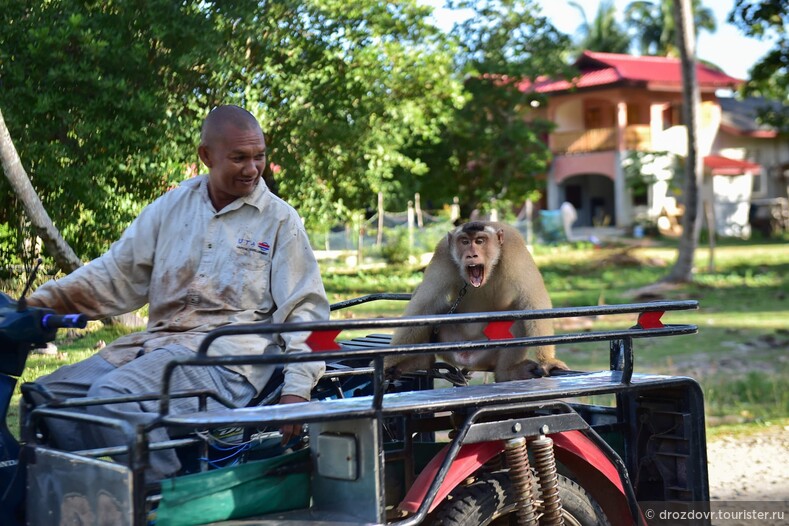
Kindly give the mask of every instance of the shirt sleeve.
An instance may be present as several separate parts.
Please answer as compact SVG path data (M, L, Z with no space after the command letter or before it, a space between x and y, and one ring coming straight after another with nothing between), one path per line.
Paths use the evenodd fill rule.
M320 274L319 267L300 219L294 213L289 222L284 223L272 262L271 292L276 308L273 314L273 323L304 322L308 321L325 320L329 319L329 306ZM284 371L285 377L282 395L291 394L310 399L310 392L325 371L324 362L315 361L296 364L286 364ZM309 333L297 332L289 332L281 335L287 353L298 352L312 352L305 341Z
M144 209L106 253L62 278L45 282L30 297L37 303L61 313L83 313L93 320L121 314L140 308L148 302L148 294L159 221L157 208L154 203Z

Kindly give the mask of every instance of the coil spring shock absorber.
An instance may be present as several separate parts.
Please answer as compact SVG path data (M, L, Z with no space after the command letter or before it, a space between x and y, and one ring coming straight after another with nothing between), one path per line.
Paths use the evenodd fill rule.
M535 469L539 482L543 511L541 523L544 526L563 526L562 506L559 492L557 472L552 439L542 434L537 438L529 442L529 446L533 456Z
M509 470L509 474L517 502L516 518L519 526L538 526L538 520L532 488L532 477L525 437L518 437L508 440L505 444L505 455Z

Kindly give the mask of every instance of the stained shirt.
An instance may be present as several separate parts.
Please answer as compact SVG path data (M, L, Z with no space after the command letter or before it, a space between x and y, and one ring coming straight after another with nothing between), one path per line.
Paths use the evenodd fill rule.
M262 180L251 194L236 200L217 212L209 199L206 175L187 180L148 205L105 254L61 279L49 281L37 289L31 298L61 313L84 313L92 319L99 319L132 311L149 304L147 330L122 336L99 352L111 363L120 367L140 354L175 342L196 351L206 332L226 324L250 322L281 323L329 319L329 308L318 266L300 218L291 206L270 192ZM227 356L258 353L308 352L305 332L275 335L238 335L218 338L210 346L207 354ZM321 361L286 365L283 394L294 394L306 399L324 370ZM274 371L271 366L238 365L228 367L243 375L260 391Z

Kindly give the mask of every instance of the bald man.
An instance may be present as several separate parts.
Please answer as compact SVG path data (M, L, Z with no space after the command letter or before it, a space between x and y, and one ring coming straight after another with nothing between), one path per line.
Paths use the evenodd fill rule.
M121 337L93 356L36 380L58 398L123 396L160 391L163 368L170 360L192 356L209 330L231 323L263 322L278 323L328 319L329 308L316 261L297 211L267 189L262 177L267 161L265 137L255 117L241 107L226 105L211 110L203 124L198 154L209 172L186 181L148 205L107 253L63 278L45 283L28 298L29 305L48 307L60 313L83 313L96 320L150 306L147 330ZM222 367L177 367L171 381L171 390L209 389L243 407L270 381L274 367L245 365ZM209 354L228 356L256 353L309 352L303 334L284 334L277 336L243 335L219 338L209 347ZM123 437L109 427L87 426L65 420L48 419L51 440L59 449L74 450L124 444ZM324 369L322 362L286 365L280 403L305 402ZM88 406L88 413L147 425L156 415L158 401ZM161 478L177 473L181 466L174 450L151 451L148 477ZM172 415L197 410L194 399L179 399L171 404ZM300 433L299 424L282 426L283 443ZM149 434L152 441L168 440L167 432L159 427Z

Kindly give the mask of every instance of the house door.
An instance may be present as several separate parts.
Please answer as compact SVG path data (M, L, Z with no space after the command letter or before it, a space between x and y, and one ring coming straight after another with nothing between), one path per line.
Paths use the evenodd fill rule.
M569 201L576 209L578 218L574 226L580 227L603 226L613 226L616 220L615 213L614 183L609 177L597 174L585 174L569 177L560 185L561 201Z

